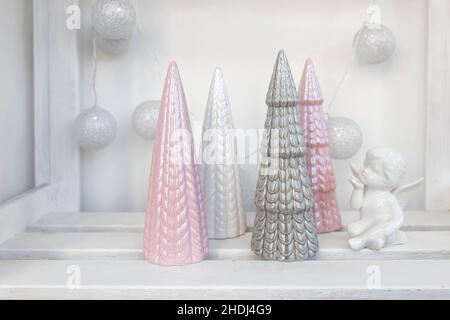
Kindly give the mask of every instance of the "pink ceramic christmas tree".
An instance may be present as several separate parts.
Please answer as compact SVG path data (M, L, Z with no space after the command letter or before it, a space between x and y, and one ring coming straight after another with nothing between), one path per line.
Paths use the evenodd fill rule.
M303 128L307 147L307 165L313 189L315 202L314 207L314 214L317 227L317 232L322 233L337 231L342 228L335 192L336 187L334 174L331 159L329 152L329 140L326 125L326 119L323 107L323 97L312 60L308 59L305 64L300 86L299 92L301 124Z
M191 126L184 93L178 69L176 63L171 63L167 74L154 146L144 238L144 253L145 259L154 264L169 266L179 266L199 262L206 258L208 249L208 239L200 180L195 160Z

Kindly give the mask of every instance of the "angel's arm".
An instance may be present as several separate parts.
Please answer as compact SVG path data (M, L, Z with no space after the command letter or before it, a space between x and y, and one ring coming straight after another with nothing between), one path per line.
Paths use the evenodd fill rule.
M353 178L350 181L354 188L351 196L350 205L352 209L357 210L361 209L363 205L364 197L364 187L360 182Z
M353 187L353 191L351 196L350 205L352 209L357 210L361 209L363 205L364 197L364 186L361 181L358 170L357 170L355 165L353 163L351 166L352 174L352 178L350 179L350 183L351 183Z

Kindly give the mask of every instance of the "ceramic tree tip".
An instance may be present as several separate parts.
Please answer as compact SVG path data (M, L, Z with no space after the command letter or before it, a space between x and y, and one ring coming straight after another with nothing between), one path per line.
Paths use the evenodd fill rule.
M305 63L304 69L302 74L302 78L300 82L299 96L300 104L304 104L313 105L322 104L324 99L323 96L314 65L311 59L307 59Z
M221 68L220 67L216 67L214 71L214 75L216 79L219 78L223 78L223 73Z
M267 105L271 107L284 107L293 106L297 105L298 101L298 97L296 87L289 64L288 60L284 51L282 49L278 54L277 60L275 64L266 100Z
M178 66L176 62L177 61L171 61L169 64L169 70L178 70Z
M212 82L211 89L214 91L222 91L225 86L225 82L223 73L221 69L220 68L216 68L214 71L213 81Z

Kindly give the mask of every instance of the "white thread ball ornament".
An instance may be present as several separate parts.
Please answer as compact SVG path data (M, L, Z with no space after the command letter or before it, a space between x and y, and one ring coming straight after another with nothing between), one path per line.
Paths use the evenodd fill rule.
M130 0L97 0L94 6L92 15L93 25L96 32L100 37L113 40L124 39L130 37L136 24L136 13L135 9L129 1Z
M376 26L370 26L366 25L362 27L355 37L355 48L357 57L362 63L369 64L378 64L386 61L392 56L396 48L396 39L394 33L386 26L381 24Z
M100 150L109 147L114 141L117 135L117 122L113 115L105 109L95 106L84 111L78 116L75 122L75 134L81 148L88 150Z
M96 39L98 47L104 54L112 56L117 56L123 54L128 48L130 44L131 38L129 37L122 39L108 39L100 37L97 37Z
M146 140L154 140L156 132L157 124L159 116L161 101L145 101L138 106L135 111L132 119L135 130L139 136Z
M339 160L351 159L361 148L363 143L363 135L361 129L356 122L348 118L340 117L328 117L327 126L330 143L330 153L332 158Z

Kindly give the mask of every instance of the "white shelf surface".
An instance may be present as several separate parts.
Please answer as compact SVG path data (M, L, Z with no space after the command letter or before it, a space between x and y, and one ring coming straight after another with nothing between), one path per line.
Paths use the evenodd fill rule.
M261 261L249 250L251 234L225 241L210 241L210 256L208 260L195 265L179 268L166 268L151 265L143 261L142 246L144 213L51 213L33 225L25 232L0 245L0 299L21 298L33 299L38 298L92 298L113 299L117 298L232 299L252 298L263 299L362 298L450 298L450 213L426 212L407 212L404 230L410 239L406 245L387 248L379 252L368 251L354 252L347 247L347 235L343 232L319 235L321 250L315 261L287 263ZM65 286L68 278L67 267L72 265L80 266L82 286L80 290L70 290ZM367 287L369 266L375 266L380 272L381 287L374 291ZM342 216L345 224L357 218L356 213L346 212Z
M29 227L27 231L64 232L132 232L143 231L144 216L144 212L117 212L95 213L83 212L85 213L53 213L49 214ZM406 215L403 229L407 231L450 231L450 212L435 212L409 211ZM344 226L350 222L358 219L358 213L353 211L342 212L342 222ZM251 212L247 214L248 227L253 228L254 213Z
M143 259L142 249L143 239L143 234L139 232L131 233L69 232L55 233L37 232L26 232L18 235L0 246L0 260L103 260L107 259L128 260L138 260ZM450 232L446 231L412 231L407 233L408 241L406 245L387 248L379 252L373 251L367 249L357 252L352 251L347 244L348 235L342 232L319 235L320 251L315 260L331 261L336 260L403 260L450 259ZM258 258L250 251L251 233L247 234L241 237L229 240L210 240L210 260L254 260Z
M151 265L143 261L8 261L0 263L0 299L24 298L29 299L43 298L82 299L266 299L368 299L425 298L434 299L450 297L450 261L444 261L346 261L326 262L312 261L301 263L285 263L254 261L243 261L238 263L230 261L207 261L194 265L179 268L167 268ZM68 289L66 284L68 276L67 271L70 266L78 266L81 273L81 289ZM380 270L380 287L376 289L368 289L368 271L374 266Z

